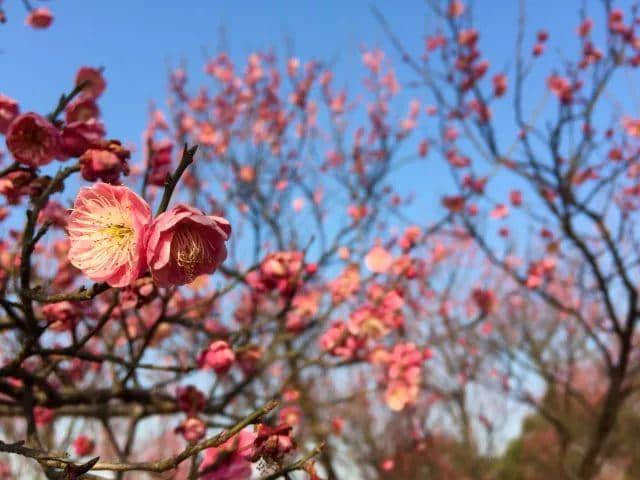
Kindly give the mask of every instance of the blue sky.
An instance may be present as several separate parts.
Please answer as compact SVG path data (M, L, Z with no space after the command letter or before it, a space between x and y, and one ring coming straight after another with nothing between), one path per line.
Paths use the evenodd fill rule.
M363 75L360 58L362 45L381 46L394 56L384 33L370 12L371 2L366 0L327 0L320 2L282 0L241 2L205 0L171 1L112 0L108 1L53 0L46 2L56 16L52 27L45 31L36 31L24 26L25 8L20 0L7 0L3 4L10 22L0 27L0 91L18 100L23 111L49 112L61 93L68 90L78 67L83 65L104 66L109 88L100 102L109 137L138 143L146 122L149 102L154 99L160 106L164 104L168 66L186 60L190 73L201 76L205 52L215 53L221 45L221 30L225 31L225 46L235 61L242 62L250 52L272 46L282 54L290 51L302 59L335 60L336 82L356 90ZM518 1L511 0L483 0L477 2L474 14L481 32L481 47L492 63L492 70L513 67L509 60L513 55ZM551 33L549 60L558 58L557 54L575 43L575 29L580 0L546 1L527 1L527 12L530 43L539 27L546 27ZM424 32L433 30L434 22L423 0L374 1L409 50L418 54L422 52ZM415 184L415 173L401 173L394 180L402 189L420 192L426 188L432 193L425 200L431 207L448 189L445 170L432 164L424 169L429 175L428 183ZM536 72L541 87L549 71L544 58ZM514 129L506 122L503 128L498 124L505 143L511 141ZM395 57L400 80L414 79ZM594 13L601 14L600 2L587 2ZM543 95L541 90L531 92L532 106ZM424 93L404 91L407 98Z

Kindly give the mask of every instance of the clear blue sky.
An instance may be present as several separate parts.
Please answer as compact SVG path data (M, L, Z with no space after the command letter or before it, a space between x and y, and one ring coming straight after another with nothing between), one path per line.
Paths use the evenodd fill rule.
M68 89L77 68L84 65L105 66L108 88L100 103L110 137L138 143L147 118L149 101L154 100L163 105L166 89L167 67L185 59L196 77L201 75L205 51L214 52L220 45L220 30L224 28L229 49L235 61L242 61L250 51L273 46L283 54L289 47L301 59L336 60L337 81L354 89L362 76L360 57L362 45L381 45L391 53L386 37L370 12L368 0L293 1L289 0L254 1L174 0L112 0L108 1L52 0L46 2L56 16L52 27L45 31L36 31L24 26L25 8L20 0L5 0L4 7L10 22L0 26L0 91L20 101L22 110L49 111L60 94ZM513 54L517 0L482 0L476 2L475 15L481 31L481 46L492 62L492 68L504 68ZM579 0L537 0L527 2L530 40L540 26L551 31L551 46L574 44ZM407 47L414 52L421 52L424 33L433 23L423 0L375 1ZM399 175L396 182L414 181L406 186L408 190L422 190L425 185L416 185L415 177ZM446 193L446 184L438 181L429 186L439 194ZM602 11L599 0L588 0L589 8L599 15ZM411 78L397 61L400 79ZM433 181L441 175L438 168L428 176ZM557 59L557 52L551 49L549 57ZM542 64L540 75L549 74ZM430 199L436 200L439 195L430 194Z
M282 54L290 50L301 59L336 60L336 81L355 90L363 74L360 57L362 45L380 45L393 54L386 37L368 9L372 2L364 0L293 1L289 0L253 1L193 0L111 0L107 1L53 0L42 3L48 5L55 15L55 21L47 31L36 31L24 25L25 10L21 0L5 0L4 5L9 21L0 27L0 91L18 100L23 111L49 112L60 94L69 89L75 72L80 65L105 66L108 88L100 102L109 137L139 144L141 133L146 123L149 102L154 99L160 106L164 105L168 65L176 65L184 59L195 77L201 77L205 51L214 52L220 47L221 29L225 31L226 45L235 61L242 62L251 51L272 46ZM481 47L492 63L492 71L514 65L508 61L513 55L518 1L514 0L482 0L476 2L475 15L481 34ZM527 4L529 39L533 40L534 32L542 26L551 32L550 50L537 71L542 85L549 71L544 62L556 60L563 49L575 44L575 29L581 0L529 0ZM418 53L422 51L424 32L432 29L434 23L423 0L373 1L380 8L409 50ZM435 202L448 188L440 167L430 166L429 203ZM421 191L426 185L415 185L415 176L400 174L394 181L407 184L404 190ZM601 1L587 0L587 4L597 18L602 12ZM397 61L399 79L414 79ZM503 135L513 137L512 129L505 126ZM536 102L542 94L533 91L531 102Z

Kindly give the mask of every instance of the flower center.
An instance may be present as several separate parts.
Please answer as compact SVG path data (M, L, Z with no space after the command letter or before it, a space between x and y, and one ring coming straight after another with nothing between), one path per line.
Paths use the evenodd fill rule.
M133 239L134 233L132 228L123 224L110 224L100 230L100 233L114 246L119 249L126 248L130 245Z
M188 279L193 279L196 275L197 265L206 262L210 262L210 253L205 243L203 236L193 229L189 228L181 228L176 231L173 240L173 257Z

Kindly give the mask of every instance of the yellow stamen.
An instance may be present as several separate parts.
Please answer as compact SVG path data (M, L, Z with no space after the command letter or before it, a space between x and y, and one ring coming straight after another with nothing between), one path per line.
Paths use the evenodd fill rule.
M117 224L115 225L109 225L105 227L100 230L100 234L104 235L110 242L114 242L117 248L123 248L129 245L133 238L134 233L132 228L121 224Z
M204 237L193 230L189 228L179 228L176 232L173 238L173 242L172 249L174 258L179 267L183 270L188 279L193 279L196 275L196 266L199 264L212 262L210 250L205 243Z

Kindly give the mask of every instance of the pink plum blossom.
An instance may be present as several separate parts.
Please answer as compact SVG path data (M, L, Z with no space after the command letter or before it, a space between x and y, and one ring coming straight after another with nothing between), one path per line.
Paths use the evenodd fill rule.
M144 234L151 220L151 213L148 204L130 189L122 186L114 186L100 182L91 187L82 188L75 200L73 210L70 215L67 226L70 242L69 259L72 264L92 280L104 282L114 287L123 287L129 285L140 276L144 267Z
M231 226L226 219L216 216L208 216L196 208L182 204L178 204L166 212L159 215L153 222L148 231L147 240L146 258L155 283L160 286L183 285L193 282L200 275L213 273L225 259L227 255L226 243L231 233Z
M45 118L35 113L26 113L15 118L9 126L6 136L6 141L7 147L17 161L21 163L32 167L36 167L48 164L58 155L60 139L58 130Z

